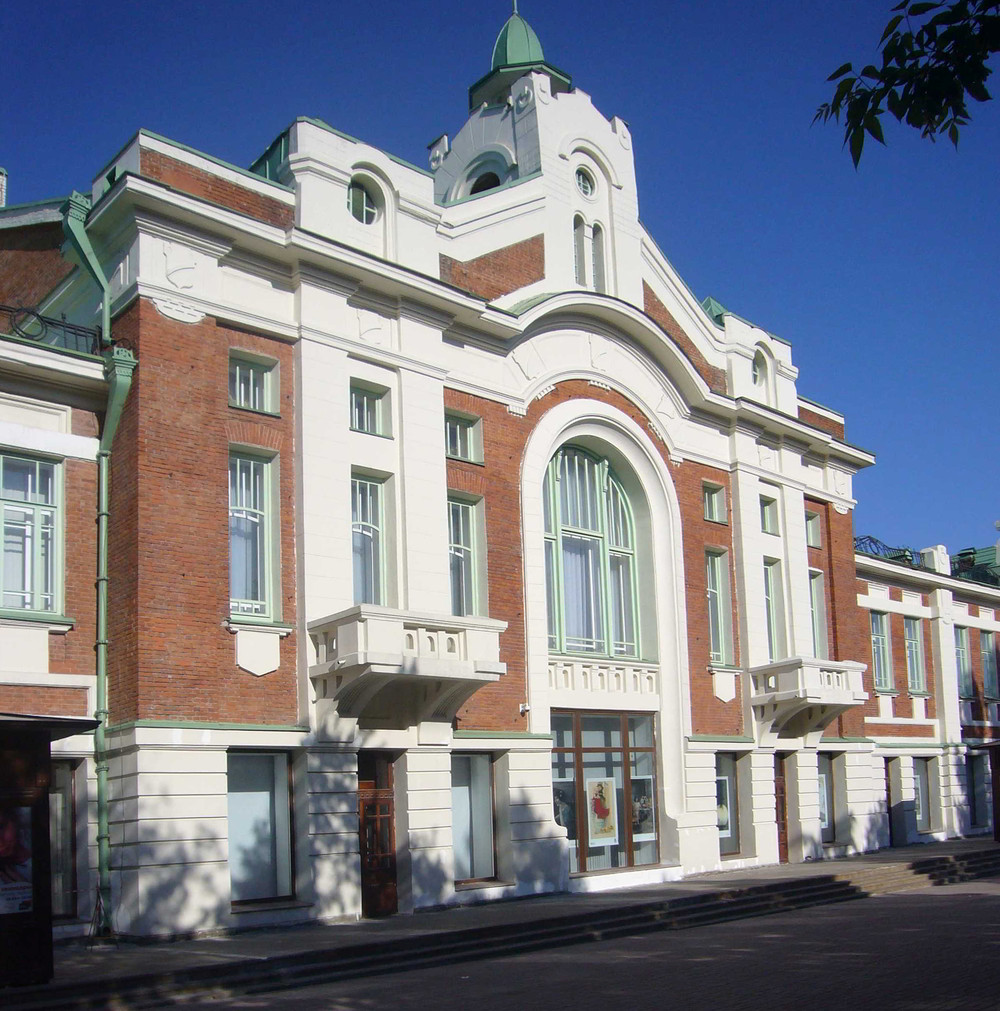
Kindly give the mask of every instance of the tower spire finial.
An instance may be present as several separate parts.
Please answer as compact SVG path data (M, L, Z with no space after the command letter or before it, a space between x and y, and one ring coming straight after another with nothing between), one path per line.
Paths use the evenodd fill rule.
M518 14L518 4L517 0L513 0L513 14L516 15Z

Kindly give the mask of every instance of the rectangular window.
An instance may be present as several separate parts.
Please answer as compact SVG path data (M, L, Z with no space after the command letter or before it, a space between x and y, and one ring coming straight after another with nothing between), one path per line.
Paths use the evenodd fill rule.
M908 689L912 692L926 692L926 676L923 653L922 630L920 618L905 617L904 622L904 639L906 654Z
M780 659L785 655L783 601L781 582L781 566L779 561L764 559L764 579L765 613L769 661Z
M494 878L494 839L492 761L491 756L484 754L452 754L452 816L455 877L457 881Z
M236 902L292 897L291 831L289 770L287 756L282 753L229 752L227 758L227 799L231 900Z
M271 579L270 482L270 463L248 455L232 453L229 463L230 609L233 614L266 617L270 615L270 595L268 591Z
M388 436L390 432L385 401L386 393L372 388L352 384L350 388L350 426L353 431L374 435Z
M988 825L988 812L986 804L986 757L968 754L965 759L966 775L966 793L971 827L982 827Z
M652 715L642 714L552 711L552 767L554 815L556 822L567 829L570 851L570 871L574 873L653 864L658 861L656 757Z
M832 755L820 753L818 757L818 778L821 834L821 841L825 843L834 843L836 835L834 784L834 764Z
M975 689L969 649L968 632L967 628L956 626L954 630L956 663L960 698L965 699L975 698Z
M922 832L929 831L931 827L930 796L930 759L922 758L913 758L914 782L914 805L917 830Z
M60 606L57 597L57 538L59 534L58 511L58 469L56 464L0 453L0 506L3 522L3 552L0 582L2 589L2 608L53 613Z
M777 503L776 499L766 496L760 496L760 506L761 528L762 532L775 535L779 533Z
M703 487L703 511L704 519L714 522L727 523L727 514L725 492L723 487L705 483Z
M891 690L893 686L893 681L889 637L889 623L887 614L879 612L870 612L870 624L872 651L874 684L877 690Z
M229 358L229 402L231 406L259 412L275 413L274 364L234 354Z
M713 663L724 664L731 664L733 657L731 629L731 602L729 577L728 554L724 551L706 551L706 590L708 605L710 648L710 658Z
M813 649L813 656L822 659L827 659L829 655L827 625L825 603L824 577L821 571L809 570L809 582Z
M352 538L354 603L381 604L385 603L383 571L383 495L384 483L378 480L359 477L352 477Z
M446 455L450 458L472 462L482 462L483 457L482 452L481 420L448 413L445 416L445 431Z
M739 800L738 787L738 765L736 757L732 754L718 753L716 757L716 780L717 820L720 850L720 855L734 855L740 852Z
M478 614L478 584L476 543L477 537L476 504L449 497L448 502L449 530L449 556L452 608L452 613L460 616Z
M990 699L1000 698L1000 687L998 683L997 659L994 632L980 631L980 647L984 680L984 689L986 697Z
M806 538L807 546L812 547L821 547L821 522L819 514L808 510L805 513Z

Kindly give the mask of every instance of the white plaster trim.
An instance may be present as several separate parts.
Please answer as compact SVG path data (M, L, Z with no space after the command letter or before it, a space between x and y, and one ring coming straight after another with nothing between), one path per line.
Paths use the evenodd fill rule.
M3 671L0 675L0 684L36 687L85 689L90 690L95 687L96 679L94 674L64 674L47 672L41 673L34 672L26 673Z
M0 421L0 445L16 449L57 457L96 461L99 447L98 438L56 432Z

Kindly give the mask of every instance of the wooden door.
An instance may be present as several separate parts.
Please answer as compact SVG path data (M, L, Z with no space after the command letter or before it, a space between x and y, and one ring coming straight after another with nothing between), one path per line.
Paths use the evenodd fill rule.
M367 918L391 915L397 911L396 860L394 824L394 797L391 760L385 756L369 756L359 762L359 820L362 898L362 915Z
M789 862L788 837L787 798L785 771L785 754L776 752L774 759L774 773L779 863L785 863Z

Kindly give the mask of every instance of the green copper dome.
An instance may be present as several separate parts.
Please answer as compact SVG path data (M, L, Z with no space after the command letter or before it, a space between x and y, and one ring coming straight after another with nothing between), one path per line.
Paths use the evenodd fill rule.
M537 35L527 22L519 14L515 13L507 21L497 37L492 58L492 69L496 70L508 66L527 64L544 63L544 56L542 47Z

